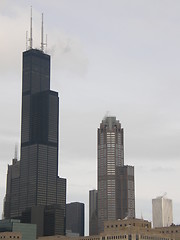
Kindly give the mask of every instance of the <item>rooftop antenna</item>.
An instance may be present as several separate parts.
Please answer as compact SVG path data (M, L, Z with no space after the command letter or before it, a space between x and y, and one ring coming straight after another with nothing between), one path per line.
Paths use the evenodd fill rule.
M30 44L30 49L32 49L32 41L33 43L32 34L32 5L31 7L31 11L30 24L30 40L29 38Z
M15 146L15 151L14 158L12 160L12 165L15 165L16 164L18 160L17 159L18 155L17 157L17 143Z
M47 51L47 33L46 35L46 53Z
M42 14L42 18L41 31L41 51L45 52L44 51L44 46L48 47L47 46L47 34L46 37L46 43L44 43L44 27L43 23L44 25L43 18L43 12Z
M15 146L15 150L14 159L17 159L17 143Z
M26 31L26 50L28 50L28 31Z
M43 12L42 14L42 19L41 32L41 50L44 51L44 45L43 34L44 36L43 29L44 31L43 26Z

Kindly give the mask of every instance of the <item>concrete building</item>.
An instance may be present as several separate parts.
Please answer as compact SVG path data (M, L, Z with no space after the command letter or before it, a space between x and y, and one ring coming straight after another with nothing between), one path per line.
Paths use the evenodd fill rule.
M134 167L124 165L124 133L120 123L115 117L105 117L100 125L100 128L98 128L98 233L103 232L104 223L105 221L112 220L128 218L135 218L135 202L134 179Z
M171 226L167 227L154 228L160 233L163 234L170 234L172 240L173 239L180 240L180 225L178 225L172 224Z
M166 196L161 196L154 199L152 199L152 210L153 222L153 226L154 228L159 227L166 227L170 226L173 222L173 215L172 204L172 200L165 197Z
M10 240L14 239L15 240L15 239L20 240L22 240L22 234L19 232L0 232L0 239L6 240Z
M12 240L12 238L25 240L36 240L36 225L34 224L29 224L21 223L20 220L10 219L12 220L0 220L0 239L3 238L4 235L6 239L10 239Z
M104 230L101 234L92 236L80 237L71 237L59 236L41 237L37 240L179 240L180 226L176 226L175 229L174 233L175 234L171 233L172 230L171 226L168 232L161 229L157 229L151 228L151 223L146 220L140 219L129 219L127 220L117 220L109 221L105 222L104 226ZM179 233L177 232L175 231L179 231Z
M90 190L89 193L89 233L90 237L92 235L97 235L98 233L98 217L97 213L98 209L98 191L96 190Z
M74 202L66 204L66 235L77 236L77 234L80 236L84 236L84 203L77 202Z
M44 50L33 49L31 44L30 48L23 53L22 89L22 108L21 131L21 154L20 161L15 160L11 166L8 166L6 193L4 207L4 219L16 218L26 222L37 224L37 232L38 236L57 234L65 234L66 188L66 179L63 179L58 176L58 157L59 135L59 101L58 92L50 90L50 56L42 51ZM33 212L35 207L38 212L43 212L43 217L36 217L37 213ZM48 222L49 230L46 232L46 222ZM34 209L29 211L30 207ZM57 216L55 219L52 215Z

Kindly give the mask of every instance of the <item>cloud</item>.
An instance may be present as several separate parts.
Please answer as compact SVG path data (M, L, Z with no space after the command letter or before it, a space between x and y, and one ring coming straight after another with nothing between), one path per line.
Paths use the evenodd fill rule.
M74 38L73 37L58 33L54 38L55 40L56 38L56 43L49 48L48 51L53 56L53 60L54 68L56 68L60 70L60 71L64 71L68 74L72 74L83 77L87 74L88 68L88 58L84 51L82 43L78 39Z

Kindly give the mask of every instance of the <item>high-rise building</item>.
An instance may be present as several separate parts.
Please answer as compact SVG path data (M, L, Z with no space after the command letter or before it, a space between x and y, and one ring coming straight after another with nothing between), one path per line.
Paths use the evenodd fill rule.
M44 219L50 219L50 215L55 214L53 215L61 214L57 219L58 223L52 221L50 225L52 229L48 231L55 234L65 234L65 216L66 194L66 180L58 177L58 164L59 110L59 98L57 92L50 90L50 56L41 49L41 50L31 48L23 53L22 93L22 108L21 131L21 154L20 161L14 160L12 166L8 166L7 182L7 186L4 207L4 218L13 218L24 219L25 222L36 223L36 217L32 218L32 214L24 214L27 212L35 212L31 209L35 207L41 212L43 212L43 216L37 226L37 233L43 235L49 235L45 230L46 221ZM30 217L25 218L26 215Z
M97 214L98 208L98 191L96 190L90 190L89 193L89 233L90 237L92 235L97 235L98 233L98 218Z
M153 226L154 228L159 227L169 227L173 222L173 215L172 204L172 200L165 197L165 196L161 196L154 199L152 199L152 210L153 222Z
M104 222L108 220L112 220L128 218L135 218L135 203L134 180L134 167L124 165L124 137L123 130L119 121L114 117L106 117L102 122L98 131L98 233L102 232L104 227Z
M66 204L66 235L70 234L72 237L74 233L75 234L74 236L80 235L78 236L84 236L84 203L77 202L73 202L71 203Z

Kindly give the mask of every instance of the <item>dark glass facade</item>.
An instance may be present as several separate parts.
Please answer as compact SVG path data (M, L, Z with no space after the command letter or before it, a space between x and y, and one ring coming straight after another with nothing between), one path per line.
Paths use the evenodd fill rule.
M66 231L71 233L72 234L78 234L80 236L84 236L84 205L83 203L75 202L71 202L73 203L66 204Z
M96 190L90 190L89 193L89 236L94 235L98 235L98 191Z
M25 210L37 206L53 206L53 209L57 208L62 218L61 224L64 224L60 226L63 230L61 234L65 233L65 215L66 191L66 180L58 177L58 146L59 124L59 100L58 93L50 90L50 56L39 50L31 49L23 53L23 67L22 90L22 108L21 131L21 157L19 167L19 175L15 178L11 178L11 187L7 187L7 193L10 192L10 198L6 195L4 214L6 218L19 218ZM57 224L55 221L53 225ZM7 199L9 203L7 205Z

